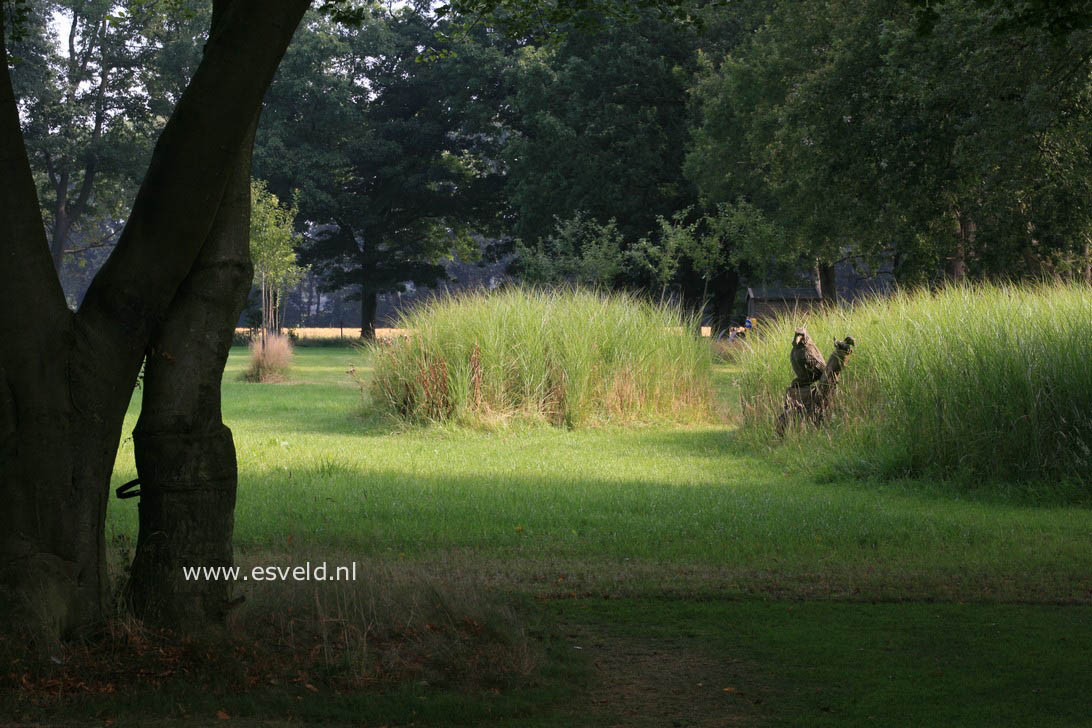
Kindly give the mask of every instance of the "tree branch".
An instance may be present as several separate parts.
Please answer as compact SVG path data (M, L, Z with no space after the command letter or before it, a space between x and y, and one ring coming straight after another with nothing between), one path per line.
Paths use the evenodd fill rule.
M77 316L77 353L73 360L80 366L92 366L116 388L130 387L139 369L146 346L209 233L235 161L234 150L239 149L278 64L306 8L309 0L235 0L225 12L222 29L209 38L203 59L161 135L127 223L115 249L92 283Z
M70 254L76 254L86 252L91 250L112 247L116 244L115 238L117 234L117 230L111 230L94 242L85 245L81 247L65 249L63 253Z
M71 87L71 78L75 73L77 55L75 49L75 39L77 34L80 16L77 9L73 8L72 13L72 19L69 30L68 40L69 80Z
M57 327L65 325L69 312L51 260L33 178L21 130L17 104L8 70L8 61L3 28L0 26L0 178L3 182L0 186L0 341L25 343L26 347L4 345L0 353L10 377L16 369L37 364L24 359L35 359L35 340L42 342L45 337L57 337ZM1 11L9 0L0 0Z
M98 86L95 92L95 116L92 132L84 162L83 175L75 202L69 208L67 204L69 193L69 173L67 169L62 173L61 178L56 184L58 202L56 208L57 212L51 244L51 252L57 271L61 269L68 239L71 230L85 214L96 177L98 160L95 146L101 138L105 120L105 94L109 79L110 67L107 63L104 45L100 43L102 54L102 63ZM103 37L106 31L104 26Z

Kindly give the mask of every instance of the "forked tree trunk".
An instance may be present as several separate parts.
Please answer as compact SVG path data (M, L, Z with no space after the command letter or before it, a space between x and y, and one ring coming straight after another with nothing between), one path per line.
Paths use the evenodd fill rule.
M50 257L8 73L6 53L0 42L0 251L0 494L0 600L4 630L26 630L48 641L92 627L103 619L107 592L104 533L108 487L127 405L146 349L210 233L229 179L237 171L235 151L242 147L276 67L308 3L304 0L234 0L220 31L209 38L203 60L161 136L119 243L93 282L77 315L68 310Z
M254 126L238 157L234 177L229 181L213 227L192 270L180 288L146 355L141 414L133 435L141 498L139 505L139 536L126 594L136 614L147 622L188 631L221 625L229 609L231 584L223 580L185 580L183 566L232 566L232 539L238 468L232 435L221 418L221 382L236 323L246 302L253 278L249 247L250 217L250 165Z

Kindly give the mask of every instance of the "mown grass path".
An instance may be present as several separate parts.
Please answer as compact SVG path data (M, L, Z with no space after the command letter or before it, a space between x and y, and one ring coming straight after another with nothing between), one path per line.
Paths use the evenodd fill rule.
M224 382L225 420L236 434L241 474L235 540L243 564L361 561L531 606L549 656L536 692L510 694L487 713L489 721L526 725L733 725L740 722L792 725L1092 725L1092 608L1092 512L1082 507L1041 505L1033 490L948 489L944 484L822 480L782 470L776 459L743 448L729 426L577 430L530 428L485 432L445 428L404 429L368 417L358 387L344 372L352 365L366 378L363 356L351 349L299 349L292 381L272 386L238 382L244 353L234 351ZM109 518L111 543L122 544L135 533L135 503L112 501ZM131 444L120 452L115 477L119 483L133 477ZM358 708L347 705L343 714L327 706L310 717L345 721ZM720 369L718 386L728 403L735 397L731 371ZM416 714L423 723L450 724L461 712L446 708L440 717ZM484 720L472 697L467 697L466 725ZM386 718L398 724L397 703Z

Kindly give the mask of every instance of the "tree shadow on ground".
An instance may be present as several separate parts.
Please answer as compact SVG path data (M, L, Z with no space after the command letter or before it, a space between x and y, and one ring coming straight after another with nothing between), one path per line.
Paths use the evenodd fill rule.
M807 467L800 455L784 456L778 452L778 443L757 447L740 437L737 430L690 430L681 428L645 433L640 437L643 447L680 457L717 458L731 459L736 466L766 473L776 471L802 484L847 487L878 494L883 493L922 500L964 502L1037 509L1071 508L1092 509L1092 485L1077 479L1064 480L1046 479L1026 481L987 480L955 477L948 478L897 476L882 478L862 472L857 464L836 459L829 453L817 453L812 467Z

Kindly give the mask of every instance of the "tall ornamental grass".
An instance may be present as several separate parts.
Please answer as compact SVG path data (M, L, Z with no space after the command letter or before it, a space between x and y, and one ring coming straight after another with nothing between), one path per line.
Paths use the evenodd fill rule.
M293 348L290 337L268 333L263 336L258 337L249 344L250 356L249 366L242 376L245 381L268 383L285 381L290 370L293 356Z
M836 412L821 430L800 426L785 437L807 457L832 456L836 467L863 475L893 477L922 475L1012 481L1060 478L1088 483L1092 462L1092 291L1079 285L1047 284L1034 286L988 285L949 287L938 292L903 292L848 308L834 308L764 322L761 334L740 358L744 437L753 443L776 440L772 426L792 376L788 357L794 327L803 323L827 357L834 337L853 336L858 344L839 385Z
M654 421L696 422L709 420L713 407L710 348L697 336L698 322L671 305L657 305L626 295L573 290L553 292L515 288L493 293L480 292L436 299L403 316L396 326L410 331L406 338L376 345L372 398L381 409L410 421L434 421L491 426L515 419L531 419L569 427Z

